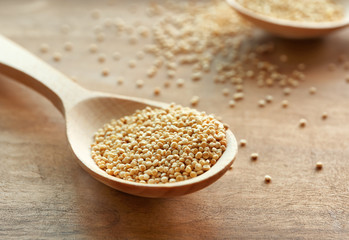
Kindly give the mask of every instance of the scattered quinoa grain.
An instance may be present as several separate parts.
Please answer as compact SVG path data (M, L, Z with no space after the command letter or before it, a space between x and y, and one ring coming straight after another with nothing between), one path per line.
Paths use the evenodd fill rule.
M169 88L171 84L172 83L168 80L165 80L164 85L165 88Z
M200 72L194 72L192 75L192 80L195 81L199 81L202 77L202 73Z
M265 175L264 179L265 183L270 183L272 179L271 176L267 175Z
M104 70L103 68L101 74L102 72L102 76L106 76L105 77L109 75L110 74L110 70L108 68L104 68Z
M306 126L307 122L307 120L305 119L300 119L299 124L299 126L303 128L304 127Z
M267 95L265 99L267 103L271 103L273 100L273 96L269 95Z
M131 68L135 68L136 66L136 60L132 60L134 59L130 60L129 59L128 66Z
M224 88L222 91L222 92L224 96L228 96L230 91L229 90L228 88Z
M257 160L259 155L257 154L259 153L252 153L251 156L251 160L256 161Z
M176 83L178 87L183 87L185 81L183 80L185 79L180 78L178 79L177 79Z
M265 107L266 103L267 102L263 99L262 99L258 101L258 106L262 108Z
M316 164L316 168L317 170L321 170L323 167L323 163L321 162L317 162Z
M197 105L199 102L200 98L197 96L193 96L190 101L190 104L193 106L197 106Z
M247 140L245 139L241 139L240 141L240 145L241 147L245 147L247 144Z
M112 57L115 61L119 61L121 57L120 53L118 52L113 52Z
M46 43L42 43L40 47L40 51L43 53L44 53L48 52L49 48L49 45Z
M99 42L103 42L105 39L105 34L101 32L102 33L98 33L96 37L96 40Z
M60 61L61 61L62 56L61 53L57 52L54 52L53 55L53 60L57 62Z
M138 34L143 37L145 38L149 36L149 29L147 27L143 26L139 26L137 30Z
M97 52L98 48L96 44L90 44L89 49L90 53L94 53Z
M316 87L310 87L309 89L309 93L312 95L316 93L317 90Z
M323 112L321 118L322 116L323 121L324 120L328 118L328 113L327 112Z
M238 93L234 93L233 98L235 101L238 101L243 99L244 97L244 93L240 92L236 92Z
M172 79L173 78L175 77L176 73L176 71L172 70L168 70L167 73L167 77Z
M94 9L93 11L92 9L91 16L93 19L99 19L101 15L101 11L98 9Z
M177 68L177 64L174 62L168 62L166 65L167 69L169 69L176 70Z
M153 67L149 68L151 69L148 69L147 73L147 77L151 78L155 76L157 72L157 68Z
M118 77L117 80L116 80L118 85L122 85L124 82L124 78L122 77Z
M102 63L106 61L106 55L102 53L98 56L98 62Z
M134 45L138 43L138 40L136 36L131 36L129 39L129 44Z
M154 90L154 95L156 96L160 95L161 91L162 90L158 87L157 86Z
M283 100L281 103L281 104L283 108L287 108L289 104L288 100Z
M230 100L229 103L228 103L230 108L234 108L236 104L237 103L233 100Z
M242 92L243 90L243 85L239 84L235 86L236 93L237 92Z
M154 62L154 66L157 66L155 67L160 68L163 64L164 61L163 58L159 57L157 58L156 58Z
M71 51L73 48L73 46L71 42L65 42L64 47L65 51Z
M291 91L291 88L287 87L283 89L284 96L285 95L287 95L285 96L290 95Z
M144 81L141 79L139 79L136 81L136 85L138 88L142 88L144 84Z
M76 76L71 76L70 78L73 82L77 82L78 81Z
M254 39L253 28L248 22L243 20L227 6L225 2L218 1L205 4L196 4L195 13L186 14L187 6L185 5L177 6L175 12L172 7L165 6L164 10L168 11L168 15L158 22L155 22L153 26L149 30L154 41L143 48L144 52L152 55L157 59L161 59L159 64L153 63L159 71L162 65L166 67L166 70L174 70L173 65L177 69L177 64L191 66L192 73L191 80L198 81L204 77L204 73L212 73L214 83L223 84L230 81L235 87L235 93L243 91L244 82L249 78L255 79L258 86L262 87L279 85L283 87L295 87L299 85L299 81L304 80L304 73L300 70L305 68L304 63L299 64L299 70L296 65L297 72L294 76L290 76L281 72L281 68L276 64L266 60L261 54L273 53L276 44L272 41L251 46L251 48L245 49L244 41ZM289 61L288 57L285 53L280 55L281 61ZM176 13L181 12L180 17L171 17L172 13ZM150 77L155 71L149 71ZM140 32L141 26L135 29ZM171 72L168 77L175 76ZM216 55L221 57L215 59Z
M144 57L144 52L142 51L138 51L136 55L136 56L138 60L142 60Z

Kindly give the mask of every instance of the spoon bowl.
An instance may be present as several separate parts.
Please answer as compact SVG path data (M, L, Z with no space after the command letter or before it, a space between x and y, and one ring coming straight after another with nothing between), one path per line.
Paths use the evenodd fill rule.
M286 38L295 39L304 39L320 37L324 36L336 30L343 29L349 25L349 1L343 0L335 0L338 2L344 7L344 17L341 21L325 22L304 22L281 19L260 14L253 11L245 7L240 4L235 0L226 0L228 4L236 10L241 16L254 24L258 27L267 31L277 36Z
M237 153L237 143L233 133L229 130L226 131L227 143L227 148L215 165L208 171L197 177L180 182L161 184L145 184L132 182L117 178L108 174L97 166L91 156L91 151L90 146L93 141L94 133L106 123L110 122L111 119L117 119L127 115L132 115L137 109L143 109L148 106L155 108L163 108L168 106L168 104L160 102L143 99L90 91L81 87L56 70L4 37L0 36L0 72L34 89L49 99L63 115L66 121L67 137L73 152L76 156L80 165L93 177L103 183L122 192L144 197L161 198L178 196L194 192L203 188L211 184L221 177L229 168L234 161Z
M100 96L101 97L92 98L79 103L78 105L71 109L67 115L67 135L73 151L79 160L80 165L96 179L111 187L124 192L134 195L146 197L172 197L187 194L201 189L209 185L215 181L225 173L233 162L237 151L237 144L234 136L229 129L226 133L228 145L226 150L214 166L208 171L198 177L180 182L163 184L145 184L132 182L117 178L108 174L97 166L91 158L91 153L90 146L94 132L108 122L113 118L119 118L133 113L138 109L142 109L148 106L157 108L166 107L167 104L156 102L152 102L142 103L128 98Z

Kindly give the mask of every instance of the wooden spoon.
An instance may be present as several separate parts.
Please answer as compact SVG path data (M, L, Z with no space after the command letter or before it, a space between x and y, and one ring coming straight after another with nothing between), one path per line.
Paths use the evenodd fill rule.
M33 55L4 37L0 36L0 72L34 89L49 99L63 115L66 121L66 128L68 140L74 153L79 161L79 164L93 177L107 185L120 191L139 196L156 198L159 197L172 197L187 194L201 189L213 183L227 171L235 159L237 152L237 143L233 134L229 129L226 133L228 146L226 150L218 161L210 170L195 178L180 182L163 184L144 184L131 182L111 176L97 166L91 157L90 146L93 140L93 133L114 118L118 119L126 115L130 115L138 109L142 109L148 106L162 108L169 104L148 100L135 98L90 91L83 88Z
M226 0L228 4L232 6L241 16L253 23L257 26L275 35L282 37L296 39L303 39L319 37L326 35L336 30L341 29L349 25L349 1L345 0L335 0L338 2L344 7L344 17L341 21L325 22L316 23L308 22L300 22L281 19L260 14L253 11L245 7L240 4L235 0Z

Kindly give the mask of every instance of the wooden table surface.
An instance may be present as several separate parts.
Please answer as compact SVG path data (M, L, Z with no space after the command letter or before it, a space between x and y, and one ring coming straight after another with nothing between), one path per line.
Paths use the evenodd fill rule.
M131 196L110 188L92 178L79 166L70 149L65 134L65 121L51 103L35 92L4 76L0 78L0 239L349 239L349 85L344 79L349 74L337 60L339 54L348 53L349 30L338 32L321 40L291 41L269 38L276 43L275 60L281 53L289 56L288 65L304 62L308 65L306 71L307 79L286 98L280 88L258 88L255 81L248 81L245 86L246 98L234 108L228 108L229 97L223 96L222 89L227 86L212 83L210 76L195 84L189 80L181 90L173 85L169 89L162 88L165 71L147 81L143 89L137 89L134 82L139 78L145 78L145 71L152 57L147 56L132 70L127 64L150 38L131 46L126 35L117 37L108 32L100 50L106 54L108 60L102 64L97 62L97 55L91 55L88 51L88 45L94 42L93 29L101 19L120 17L131 23L139 21L149 26L156 20L145 15L147 1L65 1L22 0L18 1L2 0L0 4L0 28L2 33L23 46L69 76L75 76L78 83L86 88L177 103L189 106L190 99L194 94L201 97L198 109L219 115L231 128L238 140L244 138L248 141L247 147L239 149L238 157L231 170L215 183L199 192L173 199L150 199ZM264 108L257 108L257 101L267 94L274 95L274 102ZM50 44L50 51L44 55L38 49L43 42ZM92 9L100 9L102 15L100 20L91 19ZM62 52L62 60L57 63L51 59L54 51ZM64 51L62 44L68 40L74 45L71 52ZM110 58L113 51L119 51L122 57L118 63ZM299 118L306 118L309 124L303 129L298 127ZM105 66L112 70L109 77L101 77L101 71ZM252 152L259 152L259 159L253 163L249 157ZM157 85L162 87L160 96L154 96L152 91ZM291 105L286 109L281 108L282 99L288 99ZM125 77L124 85L116 85L117 76ZM323 170L315 171L315 164L319 161L323 162ZM310 86L315 86L318 92L312 96L308 93ZM272 177L272 182L266 185L263 178L267 174ZM335 71L328 71L328 63L336 63ZM321 116L324 111L328 112L328 119L322 121ZM183 78L190 78L183 72Z

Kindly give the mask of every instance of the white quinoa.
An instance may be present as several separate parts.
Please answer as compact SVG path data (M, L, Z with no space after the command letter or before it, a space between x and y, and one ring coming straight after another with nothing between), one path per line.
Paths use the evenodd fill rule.
M307 125L307 120L303 118L299 120L299 125L302 129L303 128Z
M40 51L43 53L44 53L48 52L49 48L49 45L46 43L42 43L40 47Z
M287 108L289 104L288 100L283 100L281 103L281 104L283 108Z
M110 72L109 68L105 68L107 67L103 68L101 72L102 76L106 77L109 76Z
M180 78L176 80L176 83L178 87L183 87L184 83L185 83L184 79Z
M323 112L321 118L324 120L328 118L328 113L327 112Z
M199 102L200 99L199 96L193 96L190 101L190 102L192 106L196 106Z
M273 100L274 99L272 95L268 95L265 97L265 101L268 103L271 103Z
M102 53L100 55L99 53L98 60L101 64L102 63L106 61L106 55Z
M128 64L129 68L135 68L136 66L136 60L132 59L130 60L129 60Z
M323 167L323 163L321 162L317 162L316 164L316 168L317 170L321 170Z
M65 51L69 51L68 52L72 50L73 48L73 44L70 42L66 42L65 41L64 46Z
M328 22L341 20L344 16L344 11L343 7L338 2L331 0L308 0L304 1L282 0L237 0L238 3L251 10L260 14L276 18L302 22Z
M262 99L258 101L258 106L261 108L265 107L266 103L266 100Z
M60 52L54 52L53 55L53 60L57 62L61 61L62 55Z
M256 161L258 158L259 154L257 153L252 153L250 157L251 157L251 160Z
M124 77L121 77L121 76L117 78L116 81L118 85L122 85L124 82Z
M245 147L247 144L247 140L245 139L241 139L240 141L240 145L241 147Z
M233 100L230 100L228 103L230 108L234 108L236 104L237 103Z
M224 152L227 146L227 143L224 126L211 115L191 109L172 104L169 108L163 109L152 109L148 107L143 110L137 110L133 115L124 117L118 120L113 120L109 123L105 125L95 133L94 142L91 146L91 154L98 167L115 177L134 182L156 184L177 182L193 178L202 174L210 169L214 165Z
M142 88L144 84L144 81L142 79L138 79L136 82L137 89L138 88Z
M156 96L160 95L161 91L160 87L155 87L154 91L153 92L155 96Z
M272 179L271 176L267 175L265 175L264 179L265 183L270 183Z
M317 89L316 87L310 87L309 90L309 94L313 95L314 94L316 93Z
M98 46L95 44L90 44L89 49L90 53L94 53L98 51Z
M120 60L121 56L119 52L114 52L112 55L113 59L116 61Z

